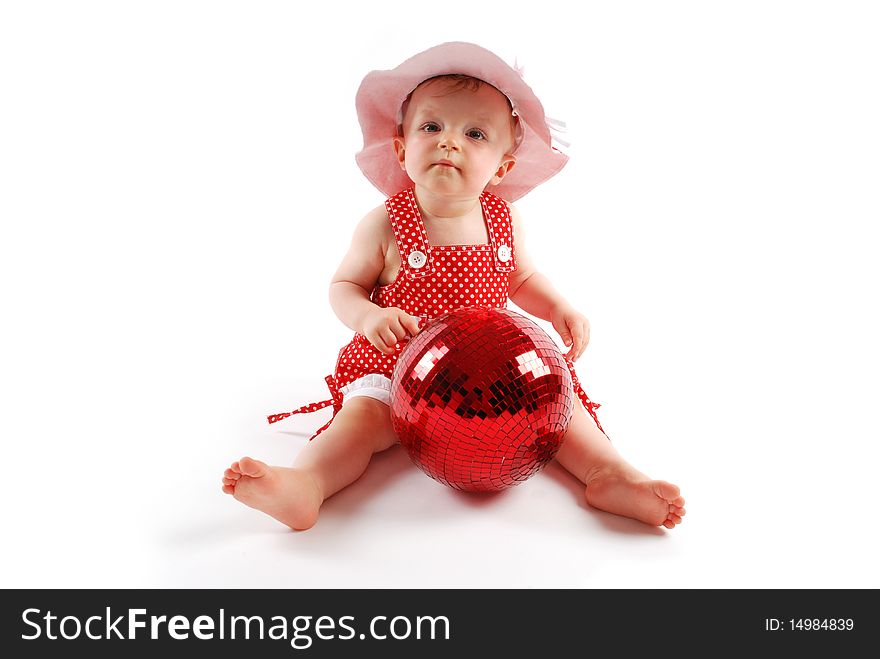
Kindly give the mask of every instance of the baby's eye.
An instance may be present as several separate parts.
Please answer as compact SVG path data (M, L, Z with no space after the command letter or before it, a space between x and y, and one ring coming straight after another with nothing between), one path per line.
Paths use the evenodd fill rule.
M473 139L480 140L486 139L485 134L480 130L476 129L472 129L467 132L467 136Z
M429 122L422 125L421 130L427 132L436 132L440 130L440 128L438 124L431 122Z

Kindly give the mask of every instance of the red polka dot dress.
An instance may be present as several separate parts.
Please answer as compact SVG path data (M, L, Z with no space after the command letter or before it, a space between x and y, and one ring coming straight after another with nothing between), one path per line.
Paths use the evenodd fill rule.
M413 189L409 188L388 199L385 204L401 259L401 266L395 281L385 286L378 286L371 292L371 300L380 307L397 307L412 315L422 317L423 322L465 307L505 308L508 297L509 274L517 268L511 218L507 202L486 191L479 197L490 244L433 246L429 243L425 227L418 209ZM394 366L407 341L396 344L393 354L384 354L373 347L363 335L356 333L351 342L340 350L334 374L325 378L331 393L331 399L307 405L288 413L271 415L268 422L273 423L294 414L310 412L332 405L336 414L342 407L343 397L339 389L369 374L380 374L391 379ZM566 360L571 370L575 391L598 425L595 410L599 405L589 400L579 383L570 360ZM332 419L315 433L314 438L330 425Z

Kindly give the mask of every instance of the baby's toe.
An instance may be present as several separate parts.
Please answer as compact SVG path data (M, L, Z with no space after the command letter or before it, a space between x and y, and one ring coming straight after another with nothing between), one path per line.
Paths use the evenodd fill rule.
M265 476L269 470L269 466L265 463L248 457L244 457L237 463L232 466L237 466L242 474L252 477L257 478Z
M222 487L222 491L227 494L233 494L234 492L234 487L231 485L223 484Z
M234 480L236 480L240 478L242 474L240 472L234 471L231 468L224 471L224 478Z
M678 487L665 481L656 481L655 488L655 494L667 502L672 503L680 498L680 491Z

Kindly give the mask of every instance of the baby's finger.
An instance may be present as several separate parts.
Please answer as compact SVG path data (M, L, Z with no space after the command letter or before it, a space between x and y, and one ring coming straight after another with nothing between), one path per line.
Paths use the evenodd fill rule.
M591 327L589 321L585 322L584 337L582 348L582 352L584 352L588 346L590 342L591 338Z
M404 327L410 336L412 337L416 336L419 332L419 318L415 316L408 315L401 317L401 322Z
M584 336L583 340L582 351L586 349L590 341L590 328L589 323L586 323L584 331Z
M589 341L589 337L586 337L582 343L579 350L578 357L580 357L585 351L588 345Z
M564 345L568 347L572 345L572 337L570 332L566 329L560 329L559 332L560 336L563 341Z
M407 331L403 323L401 318L398 316L390 323L389 327L393 333L395 337L395 343L402 341L407 338Z
M384 348L383 352L387 352L388 353L393 352L394 347L397 342L397 339L394 333L390 328L386 328L379 333L379 337L384 344Z
M584 333L584 329L582 324L578 322L574 322L570 327L573 339L573 350L580 354L583 345Z
M577 323L574 330L575 336L575 346L577 350L577 357L581 356L585 350L589 340L588 334L589 330L587 326L583 323Z
M370 344L370 345L381 352L385 352L385 347L384 343L377 333L371 332L366 332L365 337Z

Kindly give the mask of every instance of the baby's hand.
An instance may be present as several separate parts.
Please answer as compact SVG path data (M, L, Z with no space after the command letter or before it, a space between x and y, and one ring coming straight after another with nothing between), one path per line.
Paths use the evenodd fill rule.
M361 332L376 349L386 354L393 354L396 343L408 337L414 337L419 331L419 318L411 315L396 307L374 307L363 320Z
M554 328L560 335L565 345L572 347L566 356L574 361L579 358L589 343L590 335L590 325L588 319L568 305L562 305L552 310L550 319Z

